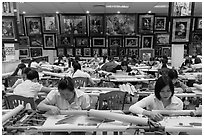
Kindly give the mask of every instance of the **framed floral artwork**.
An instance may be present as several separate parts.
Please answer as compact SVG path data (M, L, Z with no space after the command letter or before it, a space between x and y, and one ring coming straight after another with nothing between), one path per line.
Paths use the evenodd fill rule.
M154 30L155 31L167 31L167 24L168 26L167 17L165 16L155 16Z
M15 24L16 20L15 22L16 18L14 17L2 17L2 39L5 40L15 40L17 36L16 31L16 22Z
M29 37L25 36L21 36L20 38L19 36L19 47L28 47L30 45L29 41Z
M61 33L71 34L76 35L87 35L87 16L85 15L76 15L72 14L74 15L68 14L63 14L59 16L61 17L60 18L61 22L60 20L61 26Z
M19 57L29 57L29 53L28 49L19 49Z
M56 38L55 34L43 34L44 45L44 49L55 49L56 47Z
M30 35L28 36L38 34L42 34L41 30L42 31L41 17L25 17L26 26L27 30L27 35Z
M106 47L106 41L105 37L92 37L92 47Z
M171 14L171 16L190 16L192 15L193 7L193 2L170 2Z
M29 36L30 42L30 47L43 47L43 39L42 35L32 35L34 36Z
M14 2L2 2L2 16L14 16Z
M173 18L172 21L172 40L170 41L175 42L189 42L190 29L191 19L192 18Z
M156 44L159 45L164 45L169 44L170 36L168 33L160 33L156 34Z
M74 46L73 43L73 37L69 35L63 34L59 36L59 46L69 47L73 47Z
M99 35L103 35L104 33L104 24L103 26L104 22L104 15L92 15L88 16L91 18L89 19L90 23L89 21L90 28L89 32L90 30L90 35L92 36Z
M122 37L109 37L108 43L109 41L109 47L122 47L123 46L123 42Z
M197 30L202 30L202 18L201 17L197 17L196 19L195 17L195 25L194 29Z
M154 31L154 14L141 14L137 15L139 16L139 30L138 28L139 32L140 33L144 33L148 34L149 33L153 33Z
M139 47L139 37L137 36L135 37L125 37L125 47Z
M75 37L75 46L78 47L90 47L89 42L89 38L87 37Z
M67 48L66 51L67 51L67 55L72 56L73 56L73 48Z
M34 47L36 48L30 48L30 53L31 57L37 57L42 56L42 48L38 48Z
M56 16L54 15L47 15L43 16L42 20L43 18L43 32L48 33L56 33L58 30Z
M154 57L154 49L140 49L139 51L139 55L140 59L142 59L144 61L149 61L151 57Z
M87 57L91 56L91 48L84 48L84 56L89 56Z
M142 48L153 48L153 45L154 35L142 35Z

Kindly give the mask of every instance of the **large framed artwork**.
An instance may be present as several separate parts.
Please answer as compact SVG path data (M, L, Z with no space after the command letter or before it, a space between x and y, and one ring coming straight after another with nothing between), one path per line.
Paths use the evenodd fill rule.
M106 47L106 38L104 37L92 37L92 47Z
M135 32L135 14L123 14L125 15L118 14L115 14L111 15L106 15L106 35L133 35L137 34Z
M58 30L56 16L54 15L47 15L43 16L43 32L48 33L56 33Z
M34 36L29 36L30 40L30 47L43 47L43 40L42 35L32 35Z
M193 2L170 2L171 12L171 16L190 16L192 15L193 7Z
M75 47L90 47L89 42L89 38L87 37L75 37Z
M16 28L15 19L17 18L13 17L2 17L2 39L5 40L5 39L8 40L15 40L17 35L16 32Z
M195 24L194 29L197 30L202 30L202 18L201 17L197 17L196 19L195 17Z
M29 57L29 54L28 49L19 49L19 57Z
M164 45L169 44L169 42L170 38L169 40L170 36L168 33L159 33L157 34L156 35L156 44L159 45Z
M56 38L55 34L43 34L44 45L44 49L55 49L56 47Z
M171 47L162 47L162 56L172 57L171 56Z
M104 33L104 24L103 26L104 22L104 15L90 15L90 20L89 18L90 23L89 21L90 29L90 34L91 36L96 35L103 35Z
M36 48L30 48L30 53L31 57L35 57L42 56L42 48L38 48L34 47Z
M86 56L90 57L91 55L91 48L84 48L84 56Z
M19 36L19 48L22 47L29 47L30 43L29 42L29 37L25 36L21 36L20 38Z
M61 22L60 20L61 24L61 33L73 34L76 35L87 35L87 25L86 21L87 23L86 15L67 15L64 14L60 16Z
M140 49L139 51L139 55L140 59L145 61L149 61L151 57L154 57L154 49Z
M153 48L153 45L154 35L142 35L142 48Z
M73 37L69 35L63 34L59 36L59 46L69 47L73 47L74 46L73 43Z
M155 16L154 30L155 31L167 31L168 30L167 26L168 26L167 16Z
M138 28L139 32L140 33L144 33L148 34L149 33L153 33L154 31L154 14L141 14L137 15L139 16L139 30Z
M42 34L41 30L42 31L41 17L25 17L26 26L27 30L27 35L30 35L28 36L38 34Z
M125 37L125 47L136 47L134 48L139 47L139 37L137 36L133 37Z
M12 2L2 2L2 16L14 16L14 3Z
M122 37L109 37L108 40L109 43L109 47L122 47L123 45L123 41Z
M190 30L191 19L189 18L173 18L172 21L172 42L189 42L189 38Z

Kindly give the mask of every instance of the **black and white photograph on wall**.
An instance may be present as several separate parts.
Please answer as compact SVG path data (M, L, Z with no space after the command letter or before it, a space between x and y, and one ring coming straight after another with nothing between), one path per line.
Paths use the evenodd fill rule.
M104 29L103 25L104 21L104 16L102 15L90 15L90 35L103 35L104 33Z
M154 22L155 25L154 30L157 31L166 31L167 30L166 25L167 27L167 17L163 16L159 17L161 16L157 16L156 18L155 16L155 24Z
M73 56L73 49L71 48L67 48L66 51L67 51L67 55L72 56Z
M43 47L43 44L42 35L32 35L34 36L29 36L30 40L30 46L33 47Z
M28 47L30 43L29 42L29 37L25 36L21 36L20 38L19 36L19 47Z
M106 46L106 42L104 37L93 37L92 40L92 47L105 47Z
M160 34L156 34L156 44L158 45L162 45L169 44L169 39L170 41L169 37L170 39L170 35L166 33L158 33Z
M108 54L108 49L106 49L102 48L101 51L101 55L103 56L107 56Z
M55 49L56 45L56 41L55 34L43 34L44 38L44 49Z
M125 47L138 47L139 45L139 37L126 37L125 40Z
M91 56L91 48L84 48L84 56Z
M152 35L142 35L142 48L153 48L153 40L154 36Z
M28 49L19 49L19 57L28 57L29 55Z
M31 57L35 57L42 56L42 48L30 48L30 53Z
M81 48L76 48L75 51L75 55L78 56L82 56L82 53Z

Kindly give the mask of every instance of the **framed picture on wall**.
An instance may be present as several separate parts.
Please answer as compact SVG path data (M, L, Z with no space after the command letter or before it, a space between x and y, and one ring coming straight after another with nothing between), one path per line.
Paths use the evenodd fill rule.
M153 45L154 35L142 35L142 48L153 48Z
M168 26L167 17L165 16L156 16L155 19L154 27L154 31L167 31L167 24Z
M169 44L169 39L170 41L169 37L170 39L170 35L166 33L158 33L160 34L156 34L156 44L158 45L162 45Z
M74 49L70 48L65 49L67 50L67 55L73 56L73 50Z
M32 35L34 36L29 36L30 40L30 46L33 47L43 47L43 40L42 35Z
M35 57L42 56L42 48L38 48L37 47L33 48L30 48L30 53L31 57Z
M84 56L91 56L91 48L84 48Z
M96 35L103 35L104 33L104 24L103 26L104 22L104 16L102 15L90 15L90 21L89 19L90 23L89 22L90 26L90 35L93 35L91 36Z
M72 14L74 15L61 14L60 17L61 29L61 33L71 34L78 35L87 35L87 25L86 21L87 23L86 15L76 15Z
M171 47L162 47L162 56L172 57L171 56Z
M75 46L78 47L90 47L89 44L89 38L87 37L76 37L75 40Z
M195 19L195 25L194 29L197 30L202 30L202 18L200 17L196 18Z
M16 33L16 30L15 17L2 17L2 39L7 39L12 40L10 39L15 40L17 35Z
M192 8L192 2L172 2L170 3L171 11L171 16L191 16L192 14L193 9Z
M192 32L192 40L190 41L195 42L202 42L202 32Z
M64 48L57 48L57 56L61 55L65 55L65 53Z
M126 48L126 54L129 56L135 55L138 56L138 48Z
M41 29L42 31L41 17L25 17L26 26L27 30L27 35L30 35L28 36L38 34L42 34Z
M154 57L154 49L140 49L139 51L139 55L140 59L144 60L145 61L150 61L148 60L152 57Z
M101 55L104 56L108 56L108 49L106 49L102 48L101 51Z
M92 47L106 47L106 42L105 39L106 41L105 37L92 37Z
M118 57L118 48L114 47L116 48L109 48L109 52L110 56L116 57L117 55Z
M141 33L147 33L148 34L149 33L153 33L154 31L154 14L139 14L139 30L138 28L140 34Z
M189 18L173 18L172 21L173 19L172 24L172 42L189 42L190 28L191 19Z
M123 45L122 41L122 37L109 37L109 47L122 47Z
M122 57L126 56L126 52L125 48L121 47L123 48L119 48L119 56Z
M23 15L19 15L19 22L17 22L18 29L19 33L19 35L24 36L25 36L25 27L24 22Z
M93 53L92 51L93 55L93 57L96 53L99 57L100 55L100 49L98 48L92 48Z
M56 39L55 34L43 34L44 44L44 49L55 49L56 45Z
M139 47L139 37L125 37L125 47Z
M53 33L57 32L58 28L57 25L56 16L54 15L45 15L43 18L43 32L47 33L51 32L49 33Z
M73 47L73 37L69 35L65 35L67 34L63 35L63 34L59 36L59 46L69 47Z
M19 49L19 57L29 57L29 54L28 49Z
M82 56L82 53L81 48L76 48L75 51L75 56Z
M14 16L14 7L13 2L2 2L2 16Z
M30 45L29 41L29 37L25 36L21 36L20 38L19 36L19 47L28 47Z

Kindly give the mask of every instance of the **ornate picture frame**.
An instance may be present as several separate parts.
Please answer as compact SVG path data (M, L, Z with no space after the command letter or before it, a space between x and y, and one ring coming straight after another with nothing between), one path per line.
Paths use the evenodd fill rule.
M174 18L176 17L172 18L172 37L171 41L174 42L189 42L190 28L191 22L191 18Z
M139 29L138 29L140 34L145 34L143 33L148 34L155 32L154 31L154 14L140 14L138 15L139 17Z
M43 34L44 45L44 49L55 49L56 47L56 38L55 34Z
M170 38L170 34L168 33L159 33L157 34L156 35L156 44L159 45L164 45L169 44Z
M133 37L125 37L125 47L135 47L133 48L139 47L139 37L137 36Z
M90 47L89 42L89 38L87 37L75 37L75 47Z
M90 57L91 55L91 48L84 48L84 56L86 57Z
M14 16L14 3L12 2L2 2L2 16Z
M99 35L103 35L104 33L104 24L103 26L104 22L104 15L100 15L94 14L96 15L90 15L89 18L90 31L90 35L92 36Z
M42 28L41 17L25 17L26 26L27 30L27 35L29 36L37 34L42 34Z
M193 3L191 2L172 2L170 3L171 11L171 16L175 17L176 16L180 16L178 17L183 16L190 16L192 15L193 7Z
M141 42L142 40L142 48L151 48L149 49L153 48L154 35L142 35Z
M56 33L58 31L58 27L57 22L56 15L45 15L42 17L43 25L43 32L46 33Z
M139 51L139 55L140 59L146 61L150 61L148 60L152 57L154 57L154 49L140 49Z
M15 40L17 36L16 31L16 26L17 28L15 21L16 18L14 17L2 17L2 39L5 40L13 40L13 41Z
M106 38L104 37L92 37L92 47L106 47Z
M154 30L155 31L167 31L168 21L167 20L167 16L155 16Z
M29 48L30 50L30 55L31 57L35 57L42 56L42 53L43 49L42 48L38 48L34 47L36 48L32 47L34 48Z

